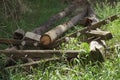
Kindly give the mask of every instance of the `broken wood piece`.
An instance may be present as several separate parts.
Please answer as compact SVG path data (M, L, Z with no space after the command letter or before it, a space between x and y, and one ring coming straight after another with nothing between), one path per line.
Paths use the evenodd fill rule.
M82 19L83 19L86 14L87 9L86 8L88 7L84 7L84 8L79 14L75 16L70 20L67 22L57 26L57 27L49 31L42 35L40 39L40 43L44 46L47 46L54 42L55 40L65 32L76 24Z
M103 41L91 41L90 44L90 57L92 61L98 61L102 62L105 61L106 47L105 41L101 40Z
M56 56L60 57L64 54L67 56L65 57L72 58L73 58L77 56L77 54L81 52L80 50L11 50L13 51L7 50L0 50L0 54L3 54L9 57L16 58L20 58L18 59L23 58L40 58L41 59L46 58L50 58Z
M87 31L86 34L89 36L101 37L102 40L108 40L112 38L112 34L108 31L95 30L89 30L91 31Z
M29 40L38 41L39 43L41 35L36 34L32 32L26 32L25 37L24 35L24 40Z
M72 4L70 5L62 11L58 13L50 18L43 24L39 27L34 29L32 32L40 35L44 34L46 32L52 28L53 27L49 27L57 21L61 19L67 15L71 14L72 11L73 13L74 9L75 11L78 5L79 7L79 5L77 2L76 4Z
M13 34L13 39L22 40L25 34L24 30L20 29L17 29Z

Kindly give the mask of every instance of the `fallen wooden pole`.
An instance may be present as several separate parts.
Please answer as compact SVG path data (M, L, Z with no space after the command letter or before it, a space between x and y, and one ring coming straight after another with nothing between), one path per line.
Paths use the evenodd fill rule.
M53 43L51 47L53 48L54 47L58 46L60 42L64 42L66 39L66 37L73 37L77 36L78 33L82 34L86 34L86 30L87 31L101 27L101 26L106 24L110 21L115 21L113 20L118 19L120 14L116 14L114 15L113 15L105 19L95 23L90 26L88 26L84 28L73 33L67 36L61 38L57 40Z
M82 52L79 50L0 50L0 54L4 54L9 57L18 58L41 58L39 59L46 58L50 58L54 56L58 56L59 57L63 55L61 54L65 54L68 58L76 57L78 53Z
M49 31L42 35L40 39L40 42L43 46L47 46L54 42L59 36L72 27L76 24L86 16L87 8L87 6L83 8L79 14L75 16L70 20L67 22L57 26L57 27Z
M40 35L46 32L51 29L51 27L49 27L57 21L61 19L67 15L70 14L75 10L76 10L77 7L81 5L78 5L81 3L75 3L71 5L66 8L62 11L48 19L44 24L39 27L34 29L32 32Z

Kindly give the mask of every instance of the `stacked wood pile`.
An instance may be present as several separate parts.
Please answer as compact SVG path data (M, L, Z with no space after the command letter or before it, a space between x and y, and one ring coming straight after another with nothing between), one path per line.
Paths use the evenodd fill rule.
M80 2L75 2L73 3L62 11L48 19L44 24L30 32L26 32L26 33L22 30L20 29L15 31L13 35L13 38L15 39L8 39L0 38L0 43L9 45L13 46L5 50L0 50L0 54L4 54L10 58L9 60L22 59L26 59L28 63L20 65L23 66L28 66L40 63L41 62L37 60L40 59L48 59L44 61L58 60L61 58L63 53L67 55L67 58L73 58L77 56L80 51L81 50L53 50L53 48L57 48L61 42L66 42L66 37L76 37L79 32L82 35L87 35L87 40L84 40L89 43L90 47L90 56L92 61L99 61L103 62L105 60L106 48L105 40L108 40L112 38L112 34L108 31L103 31L99 29L102 26L100 25L104 25L109 22L107 21L112 21L118 18L119 17L117 14L111 16L106 19L99 21L98 20L92 7L86 0L80 0ZM63 18L71 13L79 9L78 13L75 15L69 20L68 21L61 24L52 29L49 27L57 21ZM73 33L67 36L60 38L60 36L76 24L81 24L85 27L84 28ZM35 50L28 50L27 51L28 47ZM53 59L53 56L56 55L56 58ZM17 64L17 66L12 66L12 68L14 67L14 68L18 66ZM24 49L26 50L21 50ZM11 68L11 67L7 67L10 68Z

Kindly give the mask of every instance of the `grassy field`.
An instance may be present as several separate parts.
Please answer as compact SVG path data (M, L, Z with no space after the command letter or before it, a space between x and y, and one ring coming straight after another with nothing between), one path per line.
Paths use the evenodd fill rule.
M22 72L25 70L17 69L15 70L13 74L12 70L6 71L3 70L3 68L1 68L0 75L1 75L0 78L2 80L6 80L3 78L7 78L9 80L120 80L120 32L119 28L120 24L120 19L119 19L102 26L103 31L104 30L107 30L111 32L113 35L113 39L107 41L107 46L110 47L116 47L114 51L108 51L109 54L111 54L106 61L102 63L96 62L94 64L86 59L89 54L89 45L86 43L79 44L79 37L73 38L66 44L62 43L61 44L60 48L63 49L68 50L66 49L77 50L81 50L81 53L83 53L87 56L82 57L79 55L78 54L77 58L73 59L69 62L65 59L60 60L62 61L56 62L52 62L39 64L39 67L35 68L32 68L31 71L32 73L28 75ZM9 38L11 37L10 35L15 29L20 28L24 29L26 31L30 31L34 28L37 27L50 17L52 15L58 12L67 6L60 3L58 2L61 0L44 0L38 1L40 0L34 0L36 1L31 1L27 4L30 8L31 9L30 12L23 15L20 21L16 21L14 24L12 21L7 22L6 24L4 23L3 22L0 26L6 26L5 31L10 34L6 35L5 33L1 32L0 33L0 37L5 37ZM99 4L96 4L94 7L97 16L100 20L105 18L113 14L119 13L120 11L120 4L119 1L115 7L114 5L114 7L106 3L105 3L101 8ZM69 30L66 34L67 35L72 32L76 31L76 30L81 28L81 26L80 25L76 25L74 29ZM4 57L0 57L0 66L3 66L4 68ZM3 49L3 47L4 46L0 45L1 49ZM65 20L68 20L68 18L67 16ZM59 21L56 25L60 23ZM62 23L64 20L61 20Z

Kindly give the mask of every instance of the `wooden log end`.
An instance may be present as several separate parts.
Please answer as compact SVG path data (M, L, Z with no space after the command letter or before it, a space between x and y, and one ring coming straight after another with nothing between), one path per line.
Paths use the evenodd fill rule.
M88 18L84 18L84 19L80 21L80 24L86 27L86 26L90 26L92 24L92 20L87 17Z
M13 38L19 40L23 39L23 38L25 34L24 30L20 29L17 29L13 34Z
M90 57L92 61L100 61L101 62L105 61L105 51L106 53L105 48L105 42L103 41L91 41L90 46Z
M105 60L105 58L103 54L97 49L95 51L91 51L90 53L90 57L93 62L97 61L104 62Z
M84 18L84 19L80 21L80 24L86 27L86 26L90 26L96 22L100 21L95 17L88 17Z
M40 44L44 45L45 46L49 45L51 43L51 39L49 35L45 34L42 36L41 36L40 40Z

